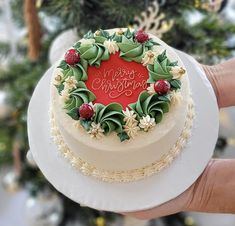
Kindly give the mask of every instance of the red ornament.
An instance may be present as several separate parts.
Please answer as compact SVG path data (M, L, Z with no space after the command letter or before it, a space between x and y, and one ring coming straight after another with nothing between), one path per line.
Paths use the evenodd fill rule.
M65 57L65 62L70 65L73 65L79 62L80 60L80 54L74 49L69 49L66 53L64 59Z
M94 116L94 111L91 105L90 105L86 103L82 104L79 108L79 114L82 119L88 119L92 118L93 114Z
M149 40L149 36L146 32L141 29L139 30L135 33L135 39L138 41L136 42L143 43Z
M160 95L164 95L168 93L171 87L169 82L166 80L160 80L156 81L154 85L154 89L156 92L157 93Z

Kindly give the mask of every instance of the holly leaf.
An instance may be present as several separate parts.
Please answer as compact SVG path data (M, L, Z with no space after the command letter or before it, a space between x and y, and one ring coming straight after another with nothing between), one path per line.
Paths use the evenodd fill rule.
M73 46L77 51L78 49L81 45L81 42L76 42Z
M180 89L181 87L181 81L179 80L174 79L170 81L171 87L174 89Z
M178 65L178 61L173 61L175 62L171 62L170 61L169 66L177 66Z
M153 40L152 38L148 40L145 44L145 46L150 48L155 45L160 45L160 44L154 41Z
M109 38L110 35L108 34L110 33L104 30L100 29L100 35L106 38Z
M63 89L64 89L64 85L62 84L58 85L56 87L59 93L60 95Z
M78 113L77 108L74 108L68 112L67 113L69 116L75 120L78 120L79 118L79 117Z
M58 68L60 68L64 70L68 69L68 67L67 63L63 60L62 60L59 65Z
M124 32L124 37L125 35L127 39L128 37L128 39L133 38L133 33L131 32L129 28Z
M85 39L89 39L94 38L94 35L91 30L87 32L83 37Z
M83 119L80 119L80 123L86 131L89 131L91 126L92 121Z
M122 132L121 132L117 134L120 139L121 142L126 141L124 140L129 140L130 138L126 132L124 131Z
M164 50L159 56L158 54L158 58L157 58L159 62L161 62L167 58L166 54L166 50Z

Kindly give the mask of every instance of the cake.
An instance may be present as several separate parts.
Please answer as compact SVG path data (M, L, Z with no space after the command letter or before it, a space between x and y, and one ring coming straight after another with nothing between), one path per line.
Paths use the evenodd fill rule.
M142 30L123 29L97 30L94 34L90 31L80 40L71 47L56 66L52 76L51 85L51 100L50 104L51 132L54 142L62 154L76 170L90 177L94 177L107 182L129 182L146 178L162 170L171 163L183 150L190 135L193 122L194 110L187 71L175 51L160 39Z

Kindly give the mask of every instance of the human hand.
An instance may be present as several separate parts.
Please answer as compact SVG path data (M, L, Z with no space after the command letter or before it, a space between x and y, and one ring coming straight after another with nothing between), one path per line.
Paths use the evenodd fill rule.
M217 213L235 213L235 159L230 159L226 160L218 159L219 160L212 159L209 163L204 171L201 176L197 179L195 183L179 196L161 205L154 208L142 211L132 212L126 212L121 214L144 220L156 218L173 214L182 211L193 211Z
M122 213L125 215L131 216L140 219L150 219L168 215L183 211L219 212L222 213L235 213L235 160L211 160L202 174L193 185L180 195L177 197L157 207L142 211ZM235 97L234 93L235 89L235 58L224 63L213 66L202 65L203 68L213 88L217 98L218 106L221 107L225 107L235 105Z
M202 65L207 77L212 85L213 88L217 98L218 105L219 107L223 107L234 106L235 104L235 58L220 64L212 66Z

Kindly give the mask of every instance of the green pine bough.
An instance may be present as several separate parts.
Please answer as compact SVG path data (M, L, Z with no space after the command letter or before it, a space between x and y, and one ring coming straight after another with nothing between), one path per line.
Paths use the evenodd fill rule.
M100 67L102 61L106 61L109 60L110 56L109 50L104 46L105 41L115 41L119 49L119 56L128 62L133 61L141 63L146 51L152 50L153 46L160 45L150 38L142 43L138 42L135 37L136 31L132 31L129 29L121 33L115 32L113 34L101 29L94 33L90 31L83 37L83 40L87 40L87 43L82 43L81 40L74 44L73 48L79 53L80 58L78 63L71 65L62 60L58 66L64 75L61 77L60 84L55 85L60 96L65 89L66 79L73 77L76 81L76 88L74 87L68 91L68 97L64 102L64 107L66 110L68 115L74 120L79 120L84 129L89 132L92 128L92 123L99 125L104 135L108 135L113 132L116 132L121 141L129 140L130 138L124 128L125 123L124 120L125 117L124 110L120 104L116 103L111 103L106 106L97 102L94 106L94 114L92 118L88 119L81 119L79 113L79 108L82 104L87 103L92 105L96 98L95 94L86 87L85 82L88 78L87 72L88 66ZM165 112L166 114L169 110L171 99L169 95L150 94L146 90L140 93L137 101L128 105L129 109L133 111L136 115L136 119L137 127L143 117L149 116L155 120L155 123L160 123ZM166 50L154 58L154 64L148 64L147 69L149 73L149 77L147 83L152 84L159 80L167 80L171 86L171 90L177 90L181 88L181 84L180 80L174 79L171 71L172 67L177 66L179 62L172 62L167 58Z

